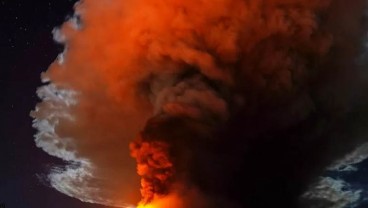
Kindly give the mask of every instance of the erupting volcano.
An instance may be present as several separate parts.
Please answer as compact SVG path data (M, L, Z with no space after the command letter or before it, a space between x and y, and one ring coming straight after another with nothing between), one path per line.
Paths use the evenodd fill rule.
M65 45L65 50L41 77L45 84L36 91L42 100L31 114L37 129L36 144L49 154L63 159L68 163L65 168L53 168L48 176L51 186L61 192L84 201L119 207L158 208L220 208L319 207L322 202L305 196L327 167L366 141L367 125L365 70L365 0L348 1L344 0L85 0L76 4L74 16L53 32L56 41Z

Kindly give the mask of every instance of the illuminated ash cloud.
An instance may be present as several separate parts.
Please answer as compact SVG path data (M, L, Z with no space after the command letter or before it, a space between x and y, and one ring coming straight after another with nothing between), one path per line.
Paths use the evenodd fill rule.
M83 201L123 207L139 203L141 207L182 208L293 207L298 207L300 197L324 170L328 166L365 141L367 112L364 107L367 102L364 95L366 77L364 71L366 64L363 43L366 29L364 19L365 0L356 0L353 4L346 0L175 0L86 0L75 5L75 16L54 31L55 40L65 45L65 50L42 76L46 84L37 91L42 100L31 114L37 129L36 145L49 154L63 159L71 165L51 170L48 178L52 186L59 191Z

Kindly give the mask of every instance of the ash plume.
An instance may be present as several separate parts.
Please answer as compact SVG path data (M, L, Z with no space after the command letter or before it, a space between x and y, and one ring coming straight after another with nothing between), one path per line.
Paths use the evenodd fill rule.
M318 193L310 186L319 180L322 172L367 141L366 80L366 57L364 44L366 32L365 13L367 1L326 0L95 0L84 0L75 5L75 16L54 31L55 40L65 45L65 50L42 76L45 85L38 89L38 95L42 100L31 114L34 119L36 145L52 156L61 158L71 165L52 170L48 177L52 186L61 192L84 201L120 207L136 204L140 207L171 208L221 208L306 207L318 207L317 202L299 200L303 195L314 196Z

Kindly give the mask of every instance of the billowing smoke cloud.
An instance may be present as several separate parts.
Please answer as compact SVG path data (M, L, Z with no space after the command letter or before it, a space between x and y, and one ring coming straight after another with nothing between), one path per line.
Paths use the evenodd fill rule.
M75 5L75 16L54 32L55 40L65 45L65 50L42 76L45 85L37 90L42 101L31 114L34 119L34 126L40 132L35 136L37 146L51 155L61 158L69 164L64 168L54 168L48 176L51 185L61 192L84 201L120 207L126 207L139 202L141 207L175 208L295 207L300 205L300 196L312 196L313 188L307 190L327 167L366 140L366 126L365 71L364 37L366 29L364 16L365 0L283 0L85 0Z

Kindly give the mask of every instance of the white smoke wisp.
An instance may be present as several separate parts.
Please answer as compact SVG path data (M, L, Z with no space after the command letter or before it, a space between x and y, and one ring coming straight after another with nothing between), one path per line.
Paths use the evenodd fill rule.
M356 148L356 149L342 158L336 161L327 168L327 170L332 171L338 171L342 172L347 171L356 171L358 170L356 166L354 166L365 160L368 158L368 143L364 143Z
M48 84L38 89L37 93L43 102L37 105L34 111L31 112L31 116L35 118L33 122L33 127L39 131L35 136L35 140L37 147L41 148L50 155L57 157L63 160L68 164L64 167L56 167L51 169L46 179L53 188L69 196L79 199L84 202L104 204L104 205L118 207L130 207L131 205L126 203L126 201L111 197L117 195L114 191L115 189L111 187L106 182L106 178L102 178L95 174L95 168L91 161L87 158L79 156L74 138L62 137L57 134L57 128L60 122L67 122L71 123L75 122L75 118L70 111L72 107L78 104L77 98L78 93L73 90L61 89L52 84Z
M302 195L302 200L306 200L314 203L309 207L318 208L337 208L356 207L358 200L360 199L362 190L350 190L350 186L344 181L339 179L335 179L328 177L321 177L316 183L312 185L308 191ZM304 207L308 207L308 205L304 205Z

